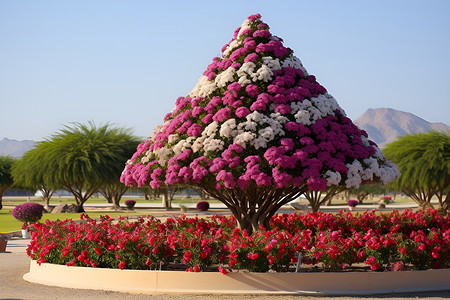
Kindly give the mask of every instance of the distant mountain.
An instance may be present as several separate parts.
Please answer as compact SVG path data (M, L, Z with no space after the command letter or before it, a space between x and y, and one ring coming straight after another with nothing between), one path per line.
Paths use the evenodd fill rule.
M36 143L36 141L28 140L24 140L20 141L12 139L4 138L0 141L0 155L9 155L17 158L21 157L24 153L33 148Z
M381 147L396 140L399 137L416 133L424 133L432 130L441 131L450 130L450 126L443 123L431 123L413 114L388 108L380 108L376 109L368 109L364 114L353 122L360 128L365 130L368 134L370 139L376 143Z

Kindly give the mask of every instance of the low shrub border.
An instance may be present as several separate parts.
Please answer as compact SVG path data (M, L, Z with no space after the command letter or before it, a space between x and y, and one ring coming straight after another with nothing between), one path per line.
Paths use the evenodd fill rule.
M105 215L98 222L83 215L84 223L76 224L71 220L36 223L30 227L31 241L27 251L28 255L39 263L46 262L71 266L149 270L177 270L182 269L195 272L217 270L224 274L243 270L253 272L294 272L298 252L302 253L302 270L306 270L307 265L319 267L319 270L334 271L345 270L355 264L367 265L373 271L391 270L391 265L397 266L393 270L450 268L450 216L438 216L436 209L417 213L407 210L401 214L397 211L387 214L376 215L369 211L354 215L348 212L340 212L336 215L325 213L311 213L304 215L294 213L275 216L271 221L271 230L262 229L251 236L237 227L233 217L214 216L206 219L179 217L168 218L166 222L150 217L133 222L120 218L117 222ZM400 261L406 268L397 268Z

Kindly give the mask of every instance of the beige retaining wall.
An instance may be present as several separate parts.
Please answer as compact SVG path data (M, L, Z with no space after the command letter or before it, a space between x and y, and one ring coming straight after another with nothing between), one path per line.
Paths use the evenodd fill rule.
M315 294L348 295L378 294L396 292L410 292L444 290L450 290L450 269L392 272L351 272L331 273L327 272L317 273L229 273L225 275L218 272L206 272L192 273L177 271L160 271L128 270L74 267L44 263L39 266L35 261L31 261L30 271L22 277L27 281L46 285L70 288L103 290L134 293L153 294L183 293L188 294Z

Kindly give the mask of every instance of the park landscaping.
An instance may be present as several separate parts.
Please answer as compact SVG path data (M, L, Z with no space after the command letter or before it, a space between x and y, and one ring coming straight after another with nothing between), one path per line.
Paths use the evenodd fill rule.
M86 201L99 190L110 203L118 204L127 187L164 190L185 186L197 188L225 205L232 215L204 218L170 217L164 222L150 216L133 221L123 217L102 216L98 221L83 213L80 222L65 220L39 222L28 226L32 238L26 253L33 259L31 270L46 270L48 265L70 266L69 270L136 270L150 273L182 270L192 273L240 274L292 274L299 265L301 272L318 273L357 271L371 274L389 271L421 270L450 268L450 224L448 212L448 135L433 133L425 138L418 151L405 150L400 142L389 152L393 161L350 120L338 103L283 43L282 39L269 33L269 27L258 14L249 17L234 33L232 40L222 48L222 57L215 57L190 93L177 99L174 108L146 141L138 145L135 153L131 157L128 139L139 142L122 130L110 130L109 126L99 127L101 137L105 136L106 151L90 164L85 164L88 159L74 155L66 150L75 145L87 153L86 139L99 133L96 127L79 124L74 128L67 128L43 143L13 173L25 174L34 161L45 162L46 169L60 171L43 173L33 185L45 183L47 192L61 186L73 194L80 211ZM371 184L387 185L399 179L400 172L393 159L398 159L401 167L413 165L412 172L404 172L414 180L401 180L397 190L403 191L421 206L421 212L403 211L386 214L367 211L361 214L341 211L335 215L318 211L327 200L341 192ZM277 214L280 208L301 196L305 196L313 212L306 214ZM433 195L439 199L440 211L429 209ZM109 161L120 161L126 164L118 183L120 164L103 165ZM437 141L440 147L433 147L433 155L421 155ZM122 144L114 143L116 134L123 135ZM56 147L60 151L52 157L46 154ZM209 203L203 203L198 209L207 209ZM346 202L353 210L357 202ZM172 276L161 283L171 282L177 275ZM424 159L430 157L436 162L430 164ZM25 184L31 178L23 178Z
M81 218L86 222L76 224L72 220L37 222L28 229L32 232L27 254L38 263L64 264L68 266L149 270L183 270L195 272L215 270L224 273L241 271L260 272L291 272L295 270L298 254L301 253L302 270L335 271L355 270L352 266L362 264L369 268L359 270L383 271L387 270L402 271L409 269L437 269L450 267L450 216L440 217L435 209L416 213L406 209L402 214L397 211L387 214L341 212L336 215L318 212L305 215L294 213L274 216L270 221L271 228L262 228L252 234L238 228L234 217L218 216L207 218L188 218L184 216L168 218L166 222L150 217L132 221L119 217L118 222L106 215L97 221L85 215Z

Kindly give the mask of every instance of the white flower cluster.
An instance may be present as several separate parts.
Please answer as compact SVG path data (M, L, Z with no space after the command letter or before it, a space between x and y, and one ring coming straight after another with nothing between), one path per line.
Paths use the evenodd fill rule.
M233 81L235 72L236 74L236 69L232 67L230 67L218 75L217 76L215 79L215 85L220 88L225 87L227 84L228 83Z
M268 56L262 58L263 62L263 64L267 66L270 70L274 71L275 70L281 70L282 68L282 66L280 64L280 60L277 58L273 59L272 57Z
M237 39L235 39L226 47L222 54L223 54L223 57L227 57L233 50L242 44L240 41L239 43ZM242 28L241 29L242 31Z
M252 76L251 76L254 72L255 67L256 69L256 64L252 62L247 62L242 65L236 73L239 77L238 83L242 86L245 86L251 84L251 79L250 81L249 77L252 78Z
M359 175L363 172L363 168L361 164L358 160L354 160L351 164L346 165L348 169L347 174L347 178L345 182L347 188L355 188L355 189L359 188L359 187L361 183L361 175Z
M168 161L173 153L172 149L166 147L162 147L154 151L155 155L158 157L158 163L161 165L165 165Z
M203 97L203 98L209 95L214 92L217 88L217 86L214 81L210 81L206 76L201 76L193 90L188 94L192 97Z
M292 54L290 56L285 59L282 63L282 67L284 68L287 67L291 67L295 69L301 69L305 77L309 75L307 71L304 67L301 62L297 57Z
M296 102L292 102L290 106L291 108L291 112L294 116L297 123L306 125L310 125L314 123L315 123L316 120L320 118L321 114L321 113L318 109L314 107L310 101L305 99L306 100Z
M234 80L234 76L236 73L239 77L238 82L244 87L252 82L261 81L268 82L273 79L273 73L271 69L266 65L262 64L260 68L255 71L254 70L256 66L253 62L249 62L244 64L237 70L231 66L224 71L216 76L214 80L210 80L205 76L201 76L193 90L189 94L189 96L194 97L201 97L205 98L213 92L218 88L224 87Z
M339 185L342 178L340 173L338 172L334 172L330 170L327 170L324 175L324 179L328 180L327 181L327 186L338 185Z
M334 97L327 93L323 94L321 94L316 97L311 98L311 102L320 112L320 118L322 118L328 115L334 115L334 111L337 109L344 113L344 112L337 102L334 98Z
M368 158L363 160L363 163L369 167L364 167L359 161L355 160L351 164L347 164L348 170L347 175L347 179L345 182L347 188L359 188L360 184L364 181L370 181L375 179L374 176L378 178L385 184L393 181L400 176L397 166L390 161L385 159L384 154L381 162L373 157Z

